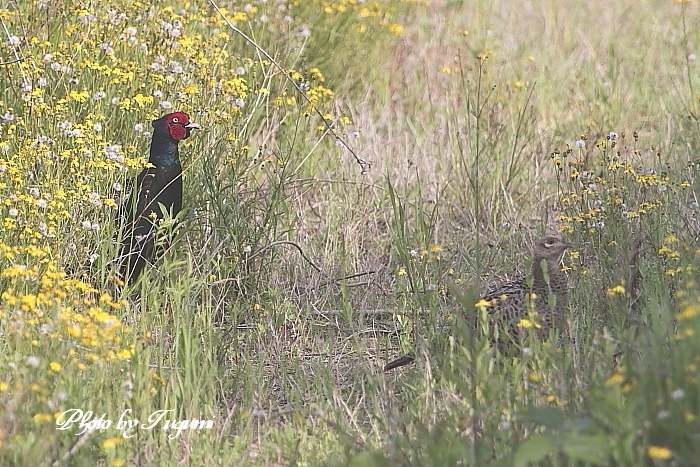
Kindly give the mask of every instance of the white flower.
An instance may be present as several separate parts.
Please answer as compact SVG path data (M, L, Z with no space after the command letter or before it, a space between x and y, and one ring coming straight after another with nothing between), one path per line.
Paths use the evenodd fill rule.
M532 356L533 355L533 351L528 347L524 347L523 349L522 347L522 352L523 356L528 357Z
M685 395L685 393L683 389L675 389L671 394L671 398L675 400L677 400L682 399Z
M94 192L89 195L89 202L94 206L98 207L102 205L102 203L100 199L100 195Z
M25 360L28 365L33 367L37 367L39 365L40 361L36 356L30 356L25 359Z
M617 140L619 136L616 132L611 131L608 135L608 138L613 141Z
M166 110L172 108L172 104L168 101L161 101L159 104L161 108Z
M17 217L19 213L17 209L15 208L10 208L8 211L8 215L11 217Z
M253 409L251 412L251 417L256 418L265 418L267 414L265 410L263 409Z
M133 130L138 133L139 133L143 132L144 126L140 123L138 123L134 125Z
M100 100L106 97L106 93L103 91L97 91L92 95L92 99L96 101L99 100Z
M92 225L91 221L85 220L81 222L81 224L82 228L87 229L91 229Z
M657 417L659 420L663 420L668 418L670 417L670 413L668 411L664 410L658 412Z
M47 207L48 203L47 200L43 199L39 199L38 201L37 199L37 205L38 207L43 209Z
M124 156L120 152L120 147L117 145L109 145L104 148L105 155L107 159L121 164L124 162Z
M93 126L94 131L97 132L101 132L102 130L102 125L99 123L95 123Z
M574 143L576 147L581 149L585 147L585 143L584 141L579 139L580 140L576 140L575 143Z

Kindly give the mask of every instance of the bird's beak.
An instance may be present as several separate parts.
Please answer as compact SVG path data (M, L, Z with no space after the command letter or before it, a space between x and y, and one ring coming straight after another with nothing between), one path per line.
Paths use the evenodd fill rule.
M565 247L568 248L572 248L575 246L570 242L565 240L564 243L563 241Z
M198 124L194 122L191 122L186 125L185 124L185 128L190 129L202 129L202 127Z

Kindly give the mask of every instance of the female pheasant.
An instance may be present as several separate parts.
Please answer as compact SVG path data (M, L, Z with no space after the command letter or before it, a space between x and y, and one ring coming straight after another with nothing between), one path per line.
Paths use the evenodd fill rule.
M547 235L536 242L533 249L533 259L530 277L524 277L504 283L487 293L479 302L488 304L486 308L488 314L496 321L508 328L510 337L518 336L521 329L519 325L521 320L531 318L531 314L537 313L533 319L540 327L539 334L544 334L550 327L559 327L568 307L568 277L560 268L559 263L565 250L572 247L571 243L556 235ZM410 354L401 357L387 364L383 370L387 371L412 363L415 357Z
M152 121L153 133L150 149L149 166L138 175L135 189L125 215L119 257L122 278L129 283L134 283L146 265L152 261L154 256L154 236L155 226L163 217L163 212L169 212L173 219L182 209L182 170L178 150L178 143L189 137L191 129L201 129L200 125L190 121L189 116L182 112L174 112Z

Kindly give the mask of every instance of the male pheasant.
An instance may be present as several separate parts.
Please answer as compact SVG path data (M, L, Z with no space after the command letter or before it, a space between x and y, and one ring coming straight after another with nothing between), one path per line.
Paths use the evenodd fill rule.
M521 329L518 325L522 319L529 319L532 312L538 313L533 319L540 327L539 333L544 334L551 326L560 327L568 306L568 290L567 275L561 270L559 263L563 254L572 244L557 235L548 235L539 239L535 244L533 250L533 259L530 276L504 283L490 291L479 301L488 303L486 311L496 321L509 327L509 336L516 337ZM410 354L401 357L387 364L383 370L387 371L412 363L416 357Z
M152 122L153 134L150 148L149 167L145 168L137 177L135 189L123 220L124 224L119 255L121 278L130 283L134 283L146 265L153 260L155 249L154 231L157 224L163 217L163 210L175 218L182 208L182 170L178 150L178 143L189 137L191 129L201 129L200 125L190 121L189 116L182 112L175 112L166 115Z

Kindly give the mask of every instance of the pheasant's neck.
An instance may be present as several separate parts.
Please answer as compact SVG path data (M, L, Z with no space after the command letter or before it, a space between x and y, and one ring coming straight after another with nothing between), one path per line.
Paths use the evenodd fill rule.
M542 258L535 258L532 264L531 269L532 276L535 283L546 283L545 279L543 263L546 265L546 270L550 282L555 277L563 274L559 266L559 261L552 259L545 260Z
M180 168L180 163L178 155L178 143L169 138L159 138L155 134L151 144L149 162L159 169L171 170Z

